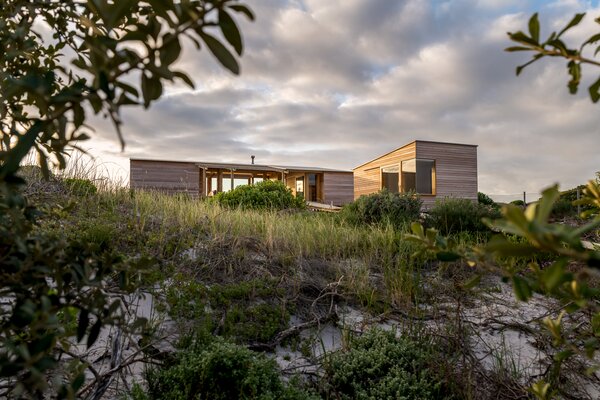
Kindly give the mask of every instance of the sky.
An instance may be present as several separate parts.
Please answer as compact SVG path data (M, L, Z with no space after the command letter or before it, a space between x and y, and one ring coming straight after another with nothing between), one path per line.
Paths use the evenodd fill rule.
M589 12L583 23L564 39L575 46L600 29L592 20L600 15L599 1L481 0L247 0L257 17L254 23L239 19L245 45L240 77L221 68L210 53L187 46L176 66L188 72L197 85L194 91L178 84L169 87L165 96L148 110L132 109L123 111L123 131L127 145L123 153L109 122L95 119L93 139L82 145L121 174L127 174L129 157L177 160L237 162L246 164L254 154L258 164L300 165L350 169L416 139L478 144L479 190L497 196L529 192L536 193L555 182L567 189L591 179L600 168L600 131L598 105L591 104L586 88L599 71L586 67L580 94L568 94L566 64L562 59L543 60L529 67L517 78L514 67L528 60L530 55L502 51L512 44L505 33L526 29L529 16L539 11L543 37L563 27L576 12Z

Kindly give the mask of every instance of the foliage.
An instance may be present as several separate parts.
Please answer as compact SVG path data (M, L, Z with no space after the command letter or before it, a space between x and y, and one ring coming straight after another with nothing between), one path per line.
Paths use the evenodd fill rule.
M126 259L109 247L99 249L83 238L68 240L55 234L37 232L34 226L40 216L40 212L26 205L26 201L22 196L13 195L0 201L0 253L2 257L2 268L0 276L2 282L1 297L12 301L4 304L0 311L0 375L13 385L10 396L19 396L26 392L36 396L51 390L58 393L60 397L73 397L83 383L83 364L74 362L63 374L60 370L52 371L58 364L56 347L69 350L69 338L76 336L79 341L85 338L89 348L94 342L105 324L124 324L123 306L118 298L109 296L105 281L118 277L114 284L113 295L135 289L135 279L143 267L150 265L147 259ZM47 210L47 218L57 213L67 213L67 209ZM57 375L58 379L47 379L46 374ZM132 328L143 321L139 320ZM52 382L65 382L56 385Z
M97 188L91 181L87 179L73 178L66 178L62 180L69 189L71 193L77 196L85 196L92 195L97 193Z
M580 205L591 207L581 215L592 218L580 227L549 223L549 219L560 194L556 186L546 189L538 202L530 204L526 209L510 204L502 208L503 219L487 222L489 226L501 233L484 245L461 250L433 229L425 231L420 224L413 224L413 235L407 235L407 239L421 243L423 252L433 252L441 261L452 261L463 258L469 265L482 265L499 272L512 282L515 295L519 300L526 301L536 292L557 297L565 307L557 318L547 317L542 321L552 337L558 352L554 360L555 364L546 378L551 382L540 381L535 386L538 397L548 396L559 386L555 373L567 359L575 355L592 359L600 347L600 310L596 301L600 292L588 284L589 272L597 272L600 267L600 248L584 244L582 238L584 234L597 230L600 226L600 184L591 180L584 189ZM569 332L564 329L561 322L565 313L572 313L583 310L589 318L585 329ZM534 258L541 253L553 255L551 265L540 265ZM572 273L567 267L569 263L575 263L588 268L579 274ZM527 275L515 268L519 260L527 260ZM468 287L477 283L476 279L464 285ZM522 240L513 240L514 236Z
M600 62L584 56L583 53L589 46L596 45L600 42L600 33L596 33L583 42L579 47L571 48L564 42L562 38L565 33L581 23L586 13L576 14L560 32L552 32L548 38L544 41L540 41L540 25L537 12L530 18L528 26L528 34L521 31L514 33L508 33L509 38L518 44L518 46L508 47L505 51L514 52L525 51L534 53L532 59L525 64L517 67L516 72L518 76L524 68L542 58L547 57L559 57L567 60L567 70L570 77L568 84L568 89L571 94L577 93L582 76L582 64L586 64L596 66L600 66ZM589 86L588 91L591 99L595 104L600 98L600 76ZM600 46L596 46L593 56L596 56L600 50ZM595 22L600 24L600 18L596 18Z
M499 208L499 205L490 197L486 194L481 192L478 192L478 203L484 205L489 206L495 208Z
M362 336L352 340L348 350L344 350L332 355L326 364L326 373L324 380L329 393L329 398L348 399L449 399L454 397L440 378L434 366L435 355L432 343L421 343L406 337L396 338L395 332L387 332L379 330L371 330Z
M428 212L428 217L425 224L436 229L445 235L461 232L479 232L488 231L489 229L482 221L483 218L495 219L500 217L500 213L496 208L480 203L476 203L467 199L448 198L436 201L435 205Z
M280 181L267 180L251 185L246 185L240 186L228 192L222 192L213 197L220 204L227 207L237 207L255 209L279 209L304 208L305 206L303 199L295 197L290 189L286 187L284 183Z
M419 219L422 201L418 196L413 193L392 193L385 189L377 193L362 196L353 202L345 206L342 211L342 217L354 224L374 224L389 223L397 227L399 227L409 222Z
M256 280L226 285L213 285L209 287L199 282L192 282L182 278L175 281L167 290L167 299L170 315L177 320L187 322L193 321L192 329L204 326L217 331L224 336L240 342L259 342L266 343L279 332L287 327L289 316L288 310L276 299L282 297L283 292L275 287L276 282L268 282Z
M259 399L264 400L287 399L310 399L314 397L282 382L274 361L241 346L229 343L217 337L208 342L193 343L191 347L181 351L175 364L170 366L150 370L146 375L148 386L147 393L141 395L139 387L133 394L136 400L149 399L163 399L184 400L193 398L204 399Z
M239 65L229 46L240 56L243 50L242 39L231 13L240 13L253 20L253 15L245 5L233 0L215 0L179 2L124 0L110 2L105 0L33 2L25 0L7 0L0 7L0 118L0 259L2 263L2 298L11 300L0 310L0 374L3 390L15 389L10 395L40 397L41 392L48 397L73 397L84 382L83 365L75 361L61 377L46 376L57 364L60 353L57 348L67 349L66 339L74 334L79 342L86 336L88 346L92 345L105 324L125 325L117 294L135 289L132 280L149 261L142 257L127 259L114 250L106 240L95 240L91 246L82 239L60 237L35 230L35 225L40 214L21 193L25 179L17 175L21 163L31 151L36 151L43 176L50 176L49 163L65 169L68 147L88 138L86 120L89 113L106 116L113 122L122 145L120 111L123 106L148 106L162 95L164 82L180 80L193 87L193 83L186 74L171 67L181 53L183 39L188 39L199 48L202 42L224 67L237 74ZM83 189L93 191L92 186L82 181L66 181L68 187L81 194ZM69 214L69 208L59 208L55 214L59 220ZM99 228L91 237L97 239L106 236L106 232ZM215 31L220 31L228 46L215 37ZM76 332L72 332L74 314L78 312Z
M516 206L524 207L525 206L525 202L523 200L519 199L518 200L514 200L509 203Z
M0 152L0 178L4 179L14 174L23 158L33 148L37 151L44 171L48 171L48 156L52 154L63 169L65 165L66 147L87 138L85 131L86 112L107 115L114 124L122 144L119 111L123 106L142 105L146 108L163 94L163 81L181 80L193 88L193 83L185 73L171 68L181 53L183 39L187 38L199 48L201 42L230 72L239 73L239 64L229 49L214 37L217 27L236 53L241 56L243 49L242 38L230 12L243 14L252 19L253 15L247 7L233 0L219 0L176 2L125 0L112 3L105 1L66 1L45 3L43 7L25 0L4 1L0 17L0 47L5 50L0 54L0 130L2 134ZM43 25L51 27L51 35L41 34L38 30Z

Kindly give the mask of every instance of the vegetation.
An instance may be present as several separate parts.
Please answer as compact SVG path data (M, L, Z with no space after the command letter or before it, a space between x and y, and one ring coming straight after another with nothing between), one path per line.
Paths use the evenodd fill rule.
M399 227L418 219L421 211L422 201L413 193L393 193L384 189L378 193L362 196L358 199L344 207L342 214L349 222L356 224L384 224L388 223L394 226Z
M181 400L193 398L206 399L221 399L294 400L316 399L308 393L282 382L275 362L260 354L218 338L207 338L194 342L188 347L179 352L177 360L171 365L160 368L150 369L146 374L148 388L146 393L139 385L132 393L134 400L168 399Z
M326 364L326 379L329 397L343 399L451 399L456 397L443 382L441 372L434 363L436 356L434 343L419 342L404 336L397 338L395 333L373 330L362 336L351 340L347 350L333 354Z
M494 208L499 208L499 205L492 199L486 194L481 192L478 192L478 203L484 205Z
M436 201L435 205L428 212L428 217L426 221L426 225L434 228L444 235L461 232L482 232L489 231L489 228L481 221L485 218L490 219L496 219L500 217L500 213L498 209L494 207L480 203L476 203L467 199L446 198L446 199Z
M240 186L228 192L222 192L213 197L220 204L227 207L237 207L253 209L275 209L279 210L288 209L301 209L305 207L305 202L301 199L293 195L292 191L282 181L276 181L267 180L251 185L246 185Z
M36 152L43 176L49 178L52 163L62 169L66 167L67 149L88 138L86 120L90 112L111 118L123 147L119 113L123 106L149 106L162 95L164 82L180 80L192 87L193 83L185 73L171 67L180 56L183 38L193 41L199 49L201 43L229 70L237 74L240 66L228 46L239 56L243 50L242 39L232 15L239 13L253 19L253 14L245 5L231 0L209 0L200 2L124 1L72 1L46 2L42 5L25 0L8 0L0 8L0 124L0 254L2 260L2 298L6 300L0 312L0 396L37 397L41 395L73 398L84 386L86 364L75 357L66 368L59 368L58 363L63 354L70 353L69 339L75 334L78 342L85 339L88 348L93 346L105 325L136 329L144 324L144 320L129 321L120 296L138 289L140 271L154 262L138 254L125 255L115 250L100 228L90 238L104 238L101 243L89 244L76 237L36 229L42 215L60 222L72 206L63 204L56 208L48 202L35 208L24 194L25 180L18 173L20 165L28 154ZM92 194L94 185L83 181L61 182L79 196ZM106 387L98 382L95 398L101 397ZM214 36L217 29L223 35L226 45ZM71 60L64 54L74 54Z

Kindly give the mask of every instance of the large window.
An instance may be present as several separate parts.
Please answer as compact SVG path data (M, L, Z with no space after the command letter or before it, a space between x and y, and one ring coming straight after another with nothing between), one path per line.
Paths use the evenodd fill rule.
M384 188L393 193L397 193L399 190L399 168L396 164L396 166L383 167L381 170L382 178L382 190Z
M413 191L419 194L435 194L435 164L434 160L418 159L412 159L401 162L401 184L402 192L406 192Z

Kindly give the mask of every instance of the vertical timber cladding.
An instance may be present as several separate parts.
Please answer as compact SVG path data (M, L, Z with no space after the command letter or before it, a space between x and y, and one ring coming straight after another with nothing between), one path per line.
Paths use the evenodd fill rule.
M413 142L366 163L359 166L354 169L354 200L363 195L375 193L380 191L382 187L381 174L381 168L386 166L399 165L401 161L416 158L416 142Z
M349 172L323 172L323 201L325 204L329 204L333 203L333 205L340 206L349 203L353 201L354 182L353 173Z
M154 160L142 160L130 159L130 187L133 189L140 189L155 190L171 194L178 193L186 193L195 197L200 194L201 175L200 170L196 164L192 162L158 161Z
M475 201L477 200L478 183L477 172L477 146L461 144L432 142L424 141L417 141L416 154L416 158L435 160L435 196L422 196L424 207L429 207L433 205L436 199L442 199L446 197L453 197L469 199Z

